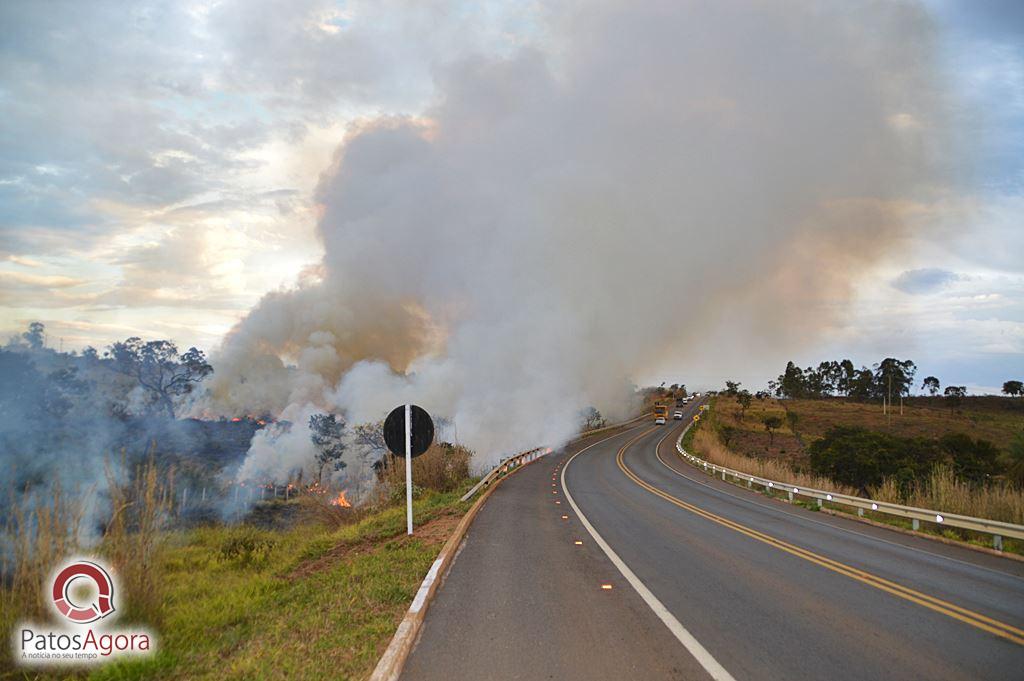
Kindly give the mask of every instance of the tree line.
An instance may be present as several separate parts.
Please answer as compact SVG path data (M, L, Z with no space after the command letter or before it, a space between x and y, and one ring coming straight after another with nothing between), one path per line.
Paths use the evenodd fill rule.
M793 361L788 362L783 373L769 383L765 396L773 395L777 397L800 399L817 399L840 396L856 400L883 399L896 399L911 395L915 385L916 365L911 359L904 360L888 357L870 367L864 366L857 368L850 359L824 361L813 367L800 368ZM957 403L967 395L967 387L960 385L947 385L944 389L936 376L926 376L918 388L932 396L942 395ZM1003 383L1002 392L1009 396L1024 396L1024 382L1017 380L1009 380ZM727 391L736 394L736 390L727 382Z

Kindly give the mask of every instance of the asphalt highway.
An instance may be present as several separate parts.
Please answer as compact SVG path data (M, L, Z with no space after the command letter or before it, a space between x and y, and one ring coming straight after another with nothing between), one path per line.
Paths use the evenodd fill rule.
M658 427L645 421L623 432L596 436L532 463L502 483L480 511L447 578L428 611L423 632L405 667L402 679L829 679L1024 679L1024 563L906 535L782 503L703 474L680 460L674 446L684 421Z

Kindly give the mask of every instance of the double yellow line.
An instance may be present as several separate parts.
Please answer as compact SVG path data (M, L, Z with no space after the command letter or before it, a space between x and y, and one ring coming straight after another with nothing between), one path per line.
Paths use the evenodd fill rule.
M644 481L625 465L624 456L627 449L652 430L648 429L630 440L618 450L616 460L619 468L635 483L646 490L679 507L759 541L840 574L945 615L1020 645L1024 645L1024 630L937 598L928 595L781 540L690 504Z

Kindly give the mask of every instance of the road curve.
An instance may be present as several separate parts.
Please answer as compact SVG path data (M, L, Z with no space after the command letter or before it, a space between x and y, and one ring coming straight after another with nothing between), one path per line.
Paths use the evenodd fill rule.
M405 668L403 679L604 679L715 678L748 679L1024 679L1024 564L790 506L714 479L682 463L674 450L681 425L656 427L645 423L623 432L586 441L534 463L501 484L481 510L445 582L429 610L421 637ZM583 517L629 574L628 579L584 525Z

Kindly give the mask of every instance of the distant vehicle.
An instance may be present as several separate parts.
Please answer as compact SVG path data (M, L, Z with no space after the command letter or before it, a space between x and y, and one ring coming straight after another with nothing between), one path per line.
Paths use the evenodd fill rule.
M655 424L658 425L665 425L666 423L666 419L664 416L660 416L655 419Z
M675 407L680 407L684 405L685 403L685 398L677 398L675 402Z
M674 412L674 417L673 415L674 420L682 420L683 416L683 415L682 411L678 411L678 410Z
M656 425L664 425L667 419L668 407L665 405L659 404L655 404L653 408Z
M700 396L700 394L699 392L695 392L691 395L695 398Z

